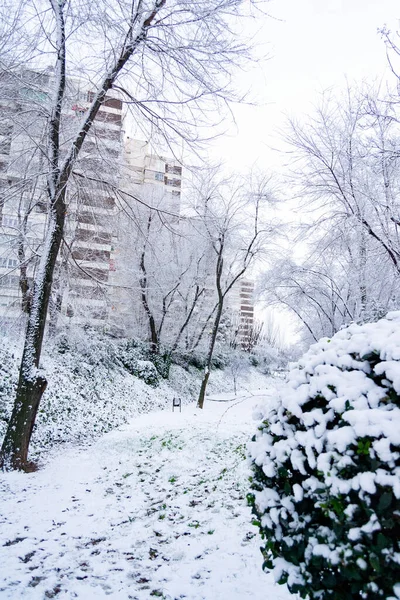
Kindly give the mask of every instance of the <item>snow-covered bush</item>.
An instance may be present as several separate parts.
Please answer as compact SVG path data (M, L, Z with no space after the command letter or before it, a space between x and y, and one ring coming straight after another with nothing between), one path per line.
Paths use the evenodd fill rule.
M14 355L6 348L1 348L0 351L0 435L2 434L11 415L11 403L7 400L14 397L18 379L18 374L16 369L14 369L15 362Z
M249 448L253 471L252 491L248 497L263 539L264 569L273 569L277 580L288 585L290 591L311 599L330 600L379 599L400 598L400 312L395 312L375 323L352 325L336 334L332 339L323 339L312 347L291 371L287 385L282 388L276 406L260 415L263 421Z
M261 340L259 344L254 347L250 355L251 364L257 367L266 375L272 375L283 372L287 370L289 361L294 359L291 355L291 351L283 348L273 346L264 340Z
M146 349L134 340L131 340L127 342L123 342L119 350L118 356L121 362L130 374L144 380L146 384L156 387L159 383L158 373L156 367L149 361L144 359L147 355Z
M171 359L167 350L157 353L152 353L148 344L140 340L132 339L128 341L123 341L119 343L118 354L118 358L124 366L131 374L144 380L149 385L156 387L160 381L158 375L165 379L168 379L171 365ZM143 362L150 363L155 367L147 364L145 368Z
M157 387L159 383L159 379L157 370L153 363L149 361L145 360L138 360L132 373L134 375L141 379L148 385L153 387Z

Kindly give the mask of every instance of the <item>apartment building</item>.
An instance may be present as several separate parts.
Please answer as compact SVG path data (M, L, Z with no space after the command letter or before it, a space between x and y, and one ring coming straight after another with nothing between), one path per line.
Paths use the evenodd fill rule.
M124 185L129 188L136 189L143 195L147 188L151 194L151 190L157 190L158 194L155 196L162 199L162 206L159 207L171 213L170 218L174 215L179 215L181 202L182 174L182 166L176 159L159 155L153 152L148 142L126 137L124 147Z
M167 238L165 225L176 227L180 217L182 182L182 166L175 158L163 156L154 152L148 142L126 136L123 151L120 184L121 193L119 199L118 240L115 241L110 278L112 285L110 292L111 309L110 316L110 326L115 327L126 335L146 336L148 325L146 316L143 312L141 292L139 284L140 274L139 262L143 246L143 235L148 225L148 218L152 212L152 232L158 228L157 243L161 246L163 237ZM166 244L165 253L169 253L168 240L164 239ZM148 211L152 207L154 211Z
M115 266L114 250L116 245L116 190L119 186L121 174L120 169L123 148L122 113L122 101L109 93L94 122L90 134L83 147L71 187L70 210L67 235L70 240L71 257L68 289L63 300L62 312L75 321L96 325L107 320L111 306L109 298L109 288ZM93 98L93 94L90 90L70 108L81 118Z
M243 278L238 281L233 288L227 298L227 309L232 318L233 324L237 331L237 340L242 349L248 349L250 345L255 323L254 318L254 282L248 279Z
M20 275L26 270L27 281L31 281L41 249L47 213L46 176L46 128L48 108L52 91L52 73L40 73L26 69L13 73L0 73L0 307L0 320L3 324L18 319L21 314L21 302ZM98 114L73 172L69 188L65 241L62 247L54 285L55 296L64 317L96 324L106 318L109 305L104 288L108 281L112 260L115 207L114 190L119 178L118 172L122 151L122 101L116 96L110 93ZM93 97L93 92L77 80L68 80L62 117L61 152L65 154Z

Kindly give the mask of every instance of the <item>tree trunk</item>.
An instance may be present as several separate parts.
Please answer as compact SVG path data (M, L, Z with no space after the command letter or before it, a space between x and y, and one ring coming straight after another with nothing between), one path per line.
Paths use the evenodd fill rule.
M31 291L28 278L27 271L27 265L24 246L23 237L20 232L18 240L17 252L18 256L20 273L19 281L19 285L22 297L21 304L22 313L29 314L30 309L31 297Z
M219 327L224 305L225 298L234 285L245 272L248 266L248 257L251 256L252 248L258 235L257 226L257 217L255 223L255 233L246 251L246 256L242 267L230 281L223 291L222 286L222 276L224 267L225 233L221 234L218 240L218 245L213 245L217 254L216 273L215 279L218 299L216 306L217 310L214 321L208 354L204 377L202 383L198 400L197 407L201 409L203 408L207 386L210 374L211 364Z
M5 470L20 469L27 469L29 465L27 458L29 445L40 401L47 385L45 378L38 376L32 381L27 380L20 372L20 378L18 386L18 403L16 402L11 416L10 423L12 426L8 428L7 433L2 446L0 457L0 464Z
M198 408L203 409L203 408L205 397L206 390L210 374L210 372L208 368L206 366L205 370L204 375L202 382L199 396L197 406Z
M364 228L362 228L360 233L361 235L359 251L359 283L360 305L360 314L361 318L365 318L366 314L367 306L368 302L367 293L367 287L366 283L367 279L366 275L367 265L367 254L366 233Z
M38 371L53 276L56 260L61 242L65 216L65 186L54 204L45 242L43 255L39 265L39 275L36 279L33 291L31 308L29 315L14 407L0 453L0 467L7 470L26 468L27 464L28 448L40 401L48 382Z
M218 298L217 312L215 317L213 326L205 371L200 390L197 406L198 408L203 409L207 385L209 380L212 358L222 313L224 301L224 295L221 288L221 280L223 268L223 245L221 244L220 250L218 256L216 270L216 283Z
M157 329L154 317L149 305L147 294L147 273L145 263L145 257L147 242L147 238L146 240L141 254L140 263L140 269L141 275L139 281L141 292L141 300L143 307L148 319L148 323L150 331L151 351L153 354L157 354L159 350L159 338L157 333ZM147 232L149 233L152 219L151 213L148 220Z

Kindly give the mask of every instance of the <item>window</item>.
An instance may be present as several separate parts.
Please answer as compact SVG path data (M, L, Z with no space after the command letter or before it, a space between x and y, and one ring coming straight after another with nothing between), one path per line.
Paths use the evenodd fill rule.
M168 173L177 175L181 176L182 174L182 167L179 166L166 164L165 167L165 172Z
M18 228L19 224L18 219L4 215L3 214L2 223L4 227L7 227Z
M5 257L1 258L0 259L0 267L12 269L17 267L18 266L18 262L17 259L3 258Z
M158 181L164 181L164 174L160 172L155 172L155 179Z
M177 179L170 179L166 177L165 176L164 181L165 185L169 185L175 187L181 187L181 180Z
M31 100L35 102L43 104L49 99L49 95L45 92L41 90L39 90L28 88L21 88L20 93L20 97L24 98L26 100Z
M12 287L17 286L19 282L19 278L18 276L10 275L5 275L2 277L0 277L0 287Z
M108 96L106 96L105 101L104 99L103 105L107 107L112 108L119 110L122 110L122 101L119 99ZM95 96L95 93L91 91L90 90L87 94L87 100L88 102L92 102Z

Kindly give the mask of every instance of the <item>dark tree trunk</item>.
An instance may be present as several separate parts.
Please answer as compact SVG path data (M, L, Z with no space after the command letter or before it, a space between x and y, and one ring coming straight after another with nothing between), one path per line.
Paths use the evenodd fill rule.
M65 186L54 203L46 237L47 246L49 250L43 257L39 266L39 275L36 279L32 296L32 303L28 321L16 395L15 403L0 453L0 465L6 469L24 469L27 464L28 449L40 401L47 384L46 379L40 374L38 370L41 353L54 269L62 237L65 215Z
M197 406L198 408L203 409L203 408L205 397L206 390L210 374L210 370L206 369L204 375L201 386Z
M213 354L223 308L225 294L222 292L221 283L223 268L223 253L224 247L222 241L221 244L218 255L216 269L216 283L218 298L217 310L214 321L213 326L204 375L201 386L197 406L198 408L203 409L206 391L209 378Z
M141 275L139 281L141 292L141 299L142 305L147 316L150 332L150 341L151 345L150 348L152 353L157 354L159 350L159 339L155 320L149 305L147 293L147 274L145 262L147 239L146 240L140 258L140 269ZM152 220L152 215L150 214L148 219L147 228L147 233L149 236Z
M210 345L207 357L207 361L201 386L198 400L197 407L201 409L203 408L207 386L210 375L210 372L215 344L218 333L219 326L222 314L223 306L223 302L224 298L222 297L220 302L219 302L217 311L214 322L211 336Z
M5 470L16 469L27 469L29 465L27 458L29 445L40 401L47 385L45 378L38 376L31 382L20 376L18 391L18 404L15 403L13 412L9 423L13 426L8 428L6 436L4 440L1 452L1 465Z
M28 278L27 271L27 266L25 254L24 244L21 238L18 241L18 254L20 274L19 281L19 285L22 297L21 304L21 309L25 314L29 314L31 302L31 291Z
M55 268L53 279L52 292L49 303L48 333L50 337L54 336L57 330L58 320L61 314L64 294L66 286L66 278L68 275L68 253L65 249L65 245L61 248L60 253L62 257L61 261Z

